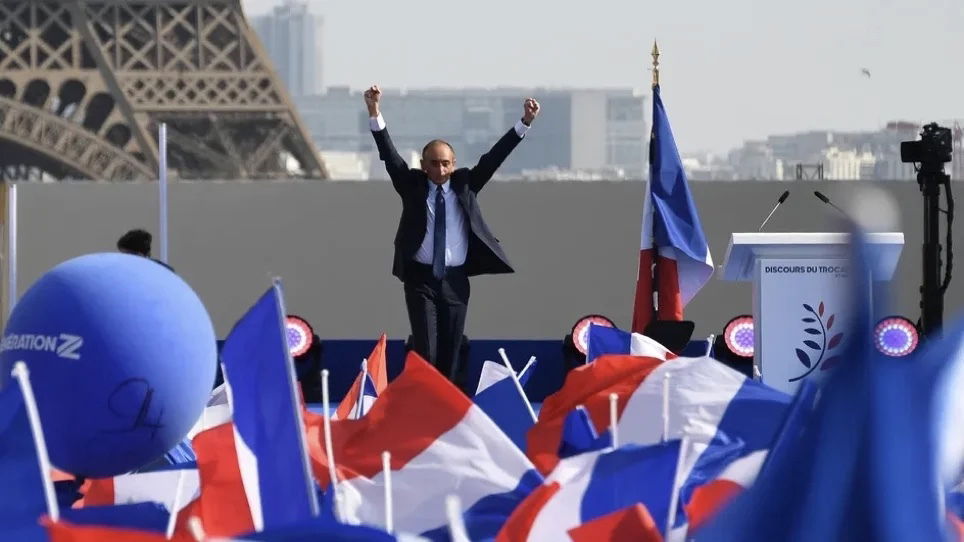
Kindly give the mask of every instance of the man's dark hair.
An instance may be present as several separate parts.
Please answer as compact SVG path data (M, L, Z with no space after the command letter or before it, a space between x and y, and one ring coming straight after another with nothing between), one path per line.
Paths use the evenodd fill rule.
M117 248L122 252L134 254L149 257L151 252L152 236L149 232L142 229L136 229L126 232L117 242Z
M443 145L449 148L454 157L455 151L451 144L444 140L438 139L434 139L429 142L423 147L421 156L424 158L425 155L428 150L435 145Z

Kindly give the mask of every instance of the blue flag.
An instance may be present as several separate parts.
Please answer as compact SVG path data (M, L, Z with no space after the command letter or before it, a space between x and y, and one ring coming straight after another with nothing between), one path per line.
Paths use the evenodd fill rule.
M674 486L676 482L678 460L680 452L680 440L676 440L650 446L627 445L612 451L601 453L596 461L581 501L580 515L583 522L598 518L637 503L644 504L665 538L667 521Z
M632 334L615 328L590 324L588 333L586 359L587 363L592 362L601 355L606 354L631 354Z
M255 527L259 529L279 526L310 519L318 514L318 504L308 463L296 381L285 335L283 302L280 284L276 283L257 302L234 327L224 343L221 354L231 395L239 464Z
M776 448L752 488L736 499L717 519L698 533L697 540L717 541L767 541L814 542L830 540L874 540L878 541L943 540L945 527L939 508L943 489L939 484L934 399L942 373L934 368L946 363L949 343L914 359L885 357L872 348L869 272L865 245L857 234L850 269L854 297L852 338L842 361L821 386L817 405L805 421L796 443ZM960 347L964 325L953 332Z
M38 523L41 516L47 513L41 471L22 393L16 380L8 377L6 387L0 394L0 481L0 540L21 540L27 542L48 540L45 531Z
M781 457L800 444L800 440L807 421L812 414L816 399L817 387L813 380L805 379L801 383L788 409L781 427L769 449L770 450L761 468L761 472L768 470L774 458Z
M570 412L565 419L559 453L559 458L566 458L590 451L601 450L611 446L611 433L607 430L602 435L598 434L590 417L584 406L580 405Z
M490 361L486 361L483 366L479 388L473 399L474 403L486 413L496 424L522 451L526 451L526 433L535 424L529 411L530 405L527 399L520 394L506 366ZM519 377L520 383L523 387L533 372L531 368Z

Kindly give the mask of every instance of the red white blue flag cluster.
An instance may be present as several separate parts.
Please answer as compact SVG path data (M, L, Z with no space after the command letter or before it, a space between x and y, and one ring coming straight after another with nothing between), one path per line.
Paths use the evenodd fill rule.
M853 348L846 363L817 388L808 384L793 398L739 374L712 359L607 353L570 372L562 388L546 400L533 423L518 374L493 370L481 392L518 393L517 417L529 421L523 442L514 441L477 402L469 399L417 355L410 354L400 375L384 387L360 413L358 400L347 399L352 415L332 420L305 409L297 393L283 336L281 290L273 286L241 320L227 340L226 387L215 391L190 440L195 462L86 482L81 499L52 518L22 397L16 385L4 389L0 466L8 482L0 496L0 531L19 540L307 540L647 540L831 540L854 539L950 539L962 523L961 408L951 390L964 372L964 325L957 326L913 361L884 359L870 346ZM380 341L358 383L381 379L384 342ZM238 396L250 375L257 375L257 390Z
M285 332L283 295L279 283L266 292L232 330L222 350L226 386L216 389L183 449L174 466L84 482L80 497L54 492L29 415L30 399L18 386L7 386L0 394L0 539L29 541L362 540L634 541L701 540L713 541L964 540L964 400L964 323L910 359L885 358L856 340L837 369L819 384L805 383L794 398L747 378L711 358L678 357L643 335L593 326L590 331L588 363L570 371L562 388L545 400L538 412L525 396L526 369L516 373L509 363L488 363L478 391L471 400L416 354L408 354L402 374L388 382L383 335L333 417L307 410L299 395ZM712 264L657 89L654 93L653 172L647 195L634 331L653 319L681 319L682 307L711 275ZM856 325L868 321L866 287L855 286ZM858 243L853 275L862 277ZM654 289L659 291L659 307L652 305Z
M386 386L363 415L327 421L292 398L286 404L304 418L297 434L276 436L270 448L254 446L241 435L242 417L264 416L238 409L234 396L238 370L227 369L231 414L227 421L216 398L203 418L218 425L202 424L191 442L197 462L87 482L81 502L54 521L49 518L25 540L162 540L167 529L175 540L193 540L198 536L245 540L394 540L399 539L466 540L685 540L841 539L790 536L794 533L858 533L867 526L846 524L864 517L831 514L819 507L788 512L783 507L803 499L810 484L826 493L874 482L858 465L877 471L908 456L907 448L927 448L910 433L910 443L880 427L875 447L860 446L860 432L835 418L878 419L865 403L878 387L889 390L888 376L875 377L858 396L843 397L848 371L837 372L823 389L827 396L815 405L811 385L795 399L751 380L708 357L667 359L608 353L571 372L561 390L546 400L521 449L482 409L415 354L409 355L402 373ZM21 506L4 509L10 528L27 529L45 512L39 475L12 477L25 491ZM917 491L941 497L948 515L945 523L930 523L947 534L961 520L961 481L940 494L931 479L916 480ZM901 497L851 493L833 496L841 511L868 514ZM574 419L594 437L605 436L605 446L572 448ZM260 396L279 403L290 397L284 377L261 387ZM287 448L300 452L292 468L271 458ZM277 322L268 318L250 334L264 339ZM954 371L945 363L932 374L937 384ZM23 474L29 473L30 446L22 446ZM8 431L30 432L25 423L10 423ZM964 344L963 327L955 333L954 346ZM926 454L910 454L927 466ZM940 455L930 453L935 470Z

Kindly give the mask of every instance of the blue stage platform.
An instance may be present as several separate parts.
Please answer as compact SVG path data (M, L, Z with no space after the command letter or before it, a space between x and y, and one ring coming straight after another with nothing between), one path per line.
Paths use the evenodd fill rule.
M502 362L497 350L503 347L515 370L521 369L532 355L536 356L538 362L525 390L531 402L539 402L560 388L565 380L565 365L562 340L511 340L481 339L470 341L467 378L469 391L477 387L482 365L487 360ZM322 340L322 367L329 369L329 382L332 401L340 401L358 374L361 360L369 355L375 344L375 340ZM401 340L389 340L387 344L387 361L390 381L401 372L405 355L405 342ZM690 341L682 355L701 356L707 352L708 344L706 340Z

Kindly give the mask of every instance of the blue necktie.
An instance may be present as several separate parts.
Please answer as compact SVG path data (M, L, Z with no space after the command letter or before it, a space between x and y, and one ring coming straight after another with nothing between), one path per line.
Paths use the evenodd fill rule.
M445 272L446 227L446 209L443 195L442 186L437 186L435 198L435 214L433 238L433 257L432 264L433 276L437 279L443 279Z

